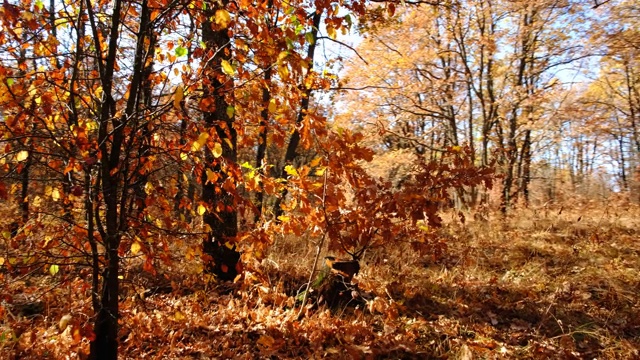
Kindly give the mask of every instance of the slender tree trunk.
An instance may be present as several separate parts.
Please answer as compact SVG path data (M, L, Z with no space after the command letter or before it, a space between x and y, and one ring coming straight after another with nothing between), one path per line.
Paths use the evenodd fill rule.
M105 206L105 218L106 228L101 231L105 248L106 266L102 273L102 290L100 294L100 307L97 311L94 328L96 338L91 344L90 358L100 360L112 360L117 359L118 347L118 329L119 307L118 299L119 285L119 256L118 251L121 239L121 215L118 208L120 190L124 199L125 189L120 189L118 183L121 175L120 162L121 148L124 138L124 125L121 121L128 117L116 118L116 102L113 96L113 85L121 19L122 0L115 0L113 4L113 11L106 56L105 60L97 59L104 96L99 108L99 119L98 140L101 163L100 168L101 191ZM99 39L97 26L92 22L91 27L96 45L96 49L100 49L102 45ZM136 78L142 74L134 74L129 100L137 95ZM90 21L94 18L92 4L87 0ZM96 212L97 220L101 219L100 214Z
M263 162L266 156L268 130L269 118L268 105L271 99L271 96L269 88L271 80L271 68L265 69L264 80L265 83L263 88L262 95L263 110L261 112L261 116L259 130L259 141L256 158L256 168L258 169L259 175L263 175L264 171ZM261 189L256 195L256 213L253 221L256 223L261 219L263 209L264 193Z
M532 156L531 151L531 130L526 130L523 144L522 149L522 170L521 183L522 181L521 189L523 196L525 206L529 206L530 197L529 188L531 177L530 170L531 172L531 160Z
M505 215L512 202L511 194L514 178L514 172L518 155L516 138L517 122L517 114L516 110L513 110L509 122L509 127L507 147L504 152L505 153L506 167L503 183L502 195L500 207L501 212Z
M297 156L297 150L300 140L300 133L298 129L302 122L307 112L309 107L312 90L307 89L301 101L301 105L299 110L294 129L287 147L283 163L283 167L279 172L282 179L286 178L286 174L285 167L293 163L293 162ZM313 69L314 56L317 44L317 35L323 12L317 11L313 14L311 35L314 40L308 47L307 58L310 62L310 70ZM274 212L276 220L282 213L281 204L287 194L287 190L285 189L275 203L274 208Z
M32 162L32 156L31 151L29 151L22 170L21 175L21 186L20 203L22 218L22 225L26 224L29 219L30 211L28 195L29 195L29 180L30 170Z
M136 99L134 107L139 114L149 114L152 110L152 81L151 76L154 64L153 60L157 38L151 25L150 12L147 0L144 0L141 5L140 26L137 42L137 51L136 58L143 62L138 67L142 69L140 100ZM151 137L152 131L145 116L140 116L141 125L141 144L138 153L139 168L135 170L142 170L141 175L134 188L136 205L135 210L136 217L141 217L146 207L146 201L147 195L145 190L145 186L149 178L148 173L144 168L148 156L151 150Z

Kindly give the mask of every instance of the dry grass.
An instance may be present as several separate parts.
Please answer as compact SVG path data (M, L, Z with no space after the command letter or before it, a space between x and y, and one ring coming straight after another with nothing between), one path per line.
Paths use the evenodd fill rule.
M360 288L374 298L363 308L347 308L336 311L315 310L298 319L293 296L308 278L315 252L314 241L289 238L278 239L267 259L260 264L252 264L244 283L228 288L203 281L196 275L182 274L172 293L151 295L142 300L131 292L122 296L122 353L125 358L206 359L234 357L249 358L482 358L527 359L531 358L628 359L640 357L640 209L609 204L604 206L528 209L505 219L495 214L469 215L466 225L449 219L440 235L448 241L449 252L442 258L422 257L402 247L371 251L365 257L358 279ZM51 288L44 299L48 303L45 312L36 318L22 318L0 324L3 331L21 335L0 345L0 357L60 358L72 351L86 350L87 340L75 338L70 330L59 331L58 321L63 313L73 313L79 327L89 323L84 314L89 312L85 297ZM37 291L47 279L40 282L10 284L11 291ZM27 335L34 345L25 345Z

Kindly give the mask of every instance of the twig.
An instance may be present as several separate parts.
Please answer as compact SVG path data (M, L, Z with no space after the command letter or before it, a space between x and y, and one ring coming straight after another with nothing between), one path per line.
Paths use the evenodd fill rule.
M326 231L324 231L320 241L317 246L317 249L311 272L306 286L306 290L303 299L300 309L297 315L299 319L305 307L309 292L311 283L317 267L318 261L324 241L326 237ZM327 187L327 180L329 169L326 169L324 173L324 179L323 190L322 203L323 209L325 206L326 195Z

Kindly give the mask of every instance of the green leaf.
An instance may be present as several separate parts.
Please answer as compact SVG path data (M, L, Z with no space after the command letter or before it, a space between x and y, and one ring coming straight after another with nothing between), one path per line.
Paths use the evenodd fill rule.
M350 14L347 14L344 18L348 25L348 28L351 29L353 24L352 18L351 18Z
M175 52L176 56L181 57L187 55L187 49L183 47L179 46L175 49Z
M305 38L308 43L308 44L313 45L315 42L315 40L312 32L308 32L305 34Z
M234 106L228 106L226 110L227 115L229 118L233 118L235 111L235 110Z
M12 86L15 82L16 81L12 78L8 78L7 77L6 82L8 86Z

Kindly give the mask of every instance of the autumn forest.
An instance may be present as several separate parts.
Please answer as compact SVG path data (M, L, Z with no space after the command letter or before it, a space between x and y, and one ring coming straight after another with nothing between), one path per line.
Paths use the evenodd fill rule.
M4 0L0 7L0 359L311 359L630 359L640 357L640 27L640 5L632 0L215 0Z

